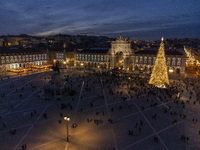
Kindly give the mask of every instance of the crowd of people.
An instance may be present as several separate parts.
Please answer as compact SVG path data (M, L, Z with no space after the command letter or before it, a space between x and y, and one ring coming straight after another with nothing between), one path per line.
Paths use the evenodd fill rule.
M200 90L199 86L200 80L197 79L193 80L189 79L179 80L180 79L170 81L170 85L164 89L159 88L148 84L148 78L144 78L134 74L130 74L119 71L108 72L94 71L86 72L85 70L84 74L80 75L74 79L74 77L64 76L61 78L59 83L63 83L64 87L60 93L63 96L69 96L72 98L68 99L66 104L63 100L60 106L61 112L58 112L61 118L63 117L63 113L60 113L65 110L73 112L77 110L82 113L88 110L93 110L96 116L95 118L86 118L87 123L94 122L95 125L100 125L106 122L98 118L101 115L110 125L117 123L116 119L113 117L115 112L120 114L120 110L133 109L137 108L139 110L134 110L134 114L136 112L143 114L146 111L155 109L158 107L163 106L163 112L155 111L148 118L148 123L143 117L134 124L136 125L126 130L129 132L123 133L132 136L140 135L144 129L149 127L147 124L158 121L162 117L166 116L171 124L172 125L176 125L180 122L186 120L191 120L191 123L198 123L199 117L194 114L187 116L187 111L190 111L188 105L193 105L200 108L200 102L198 97L200 96ZM16 92L19 94L19 98L23 100L23 92L27 87L31 89L32 92L37 89L37 85L27 84L23 87L17 89L12 81L9 87L12 89L16 88ZM51 96L55 94L53 87L52 88L44 89L45 100L55 98ZM85 101L84 106L76 106L79 96L76 96L80 93L77 87L81 87L84 80L83 92L80 96L80 101ZM184 142L189 141L189 135L184 135L188 133L184 131L180 136L180 140ZM85 93L92 93L96 97L93 99L88 100ZM0 119L2 122L3 128L7 128L7 123L2 119L0 113ZM14 136L17 132L17 129L10 129L10 133ZM32 112L30 112L30 119L36 114L36 109ZM159 142L159 137L155 136L153 138L154 142ZM75 122L71 124L74 129L79 125ZM0 93L2 98L6 98L6 93ZM47 119L48 114L44 113L42 118ZM26 150L26 144L22 144L22 149ZM107 106L99 110L95 110L101 106ZM195 132L200 136L200 128ZM52 80L49 84L50 87L55 81ZM16 108L11 105L12 112ZM62 119L57 123L62 124ZM77 107L79 109L73 109Z

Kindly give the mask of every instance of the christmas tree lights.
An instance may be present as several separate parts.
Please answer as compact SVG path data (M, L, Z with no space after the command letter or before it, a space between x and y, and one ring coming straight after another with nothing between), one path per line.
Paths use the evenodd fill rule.
M151 84L158 87L162 87L163 88L167 86L165 85L169 85L168 75L166 61L165 52L164 47L163 38L162 36L160 47L158 52L157 55L155 63L153 69L149 82L149 84Z

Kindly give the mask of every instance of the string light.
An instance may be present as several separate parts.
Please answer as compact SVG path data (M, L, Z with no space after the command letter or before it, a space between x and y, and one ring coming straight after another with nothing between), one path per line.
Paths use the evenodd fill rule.
M163 38L162 36L160 47L158 52L157 55L154 67L153 68L152 74L151 75L149 83L150 84L154 85L158 87L165 87L165 85L169 85L168 75L166 61L165 52L164 47Z

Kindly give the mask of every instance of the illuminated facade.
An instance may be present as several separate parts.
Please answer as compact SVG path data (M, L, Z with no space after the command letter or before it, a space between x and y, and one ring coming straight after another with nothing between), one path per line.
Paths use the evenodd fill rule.
M119 36L116 41L112 42L110 47L103 47L79 50L74 51L74 66L81 67L100 67L110 69L112 69L116 68L125 70L129 71L140 72L152 72L152 69L155 63L156 57L158 50L154 49L147 49L134 51L131 47L131 43L127 41L127 40L120 36ZM174 50L165 50L167 66L167 71L168 71L170 75L174 75L178 74L183 75L185 74L185 70L186 58L185 54L177 50L172 49Z
M108 69L112 69L116 68L127 71L133 71L137 73L146 72L151 73L155 62L158 49L154 49L134 50L131 47L131 42L121 36L119 36L116 41L112 41L110 45L102 45L104 46L90 48L76 47L76 45L71 46L66 44L53 47L47 47L42 50L38 49L21 47L12 49L12 47L0 47L0 63L1 71L9 70L14 69L21 69L28 68L36 66L40 66L48 64L50 65L54 65L57 63L62 64L66 67L72 66L75 67L92 67ZM184 75L185 71L186 58L185 54L177 50L165 50L167 66L167 69L170 75L175 74L179 74Z
M186 71L189 73L197 73L195 74L200 75L200 49L198 52L194 50L190 47L184 47L184 51L185 51L187 57L186 62Z
M1 72L3 72L9 70L13 71L15 70L19 70L28 69L32 67L42 66L43 65L48 63L47 60L47 53L45 52L30 48L12 48L14 49L7 47L1 47L0 60L0 64Z

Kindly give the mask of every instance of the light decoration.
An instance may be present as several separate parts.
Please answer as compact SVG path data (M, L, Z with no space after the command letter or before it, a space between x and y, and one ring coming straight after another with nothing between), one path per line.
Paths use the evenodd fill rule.
M157 55L151 76L149 82L149 84L151 84L158 87L165 88L165 85L169 85L168 75L166 61L164 46L163 40L164 40L162 36L160 47L158 52Z
M184 45L184 49L187 57L187 61L186 59L188 65L194 65L194 62L197 60L193 57L195 56L192 56L192 54L189 50L188 51Z

